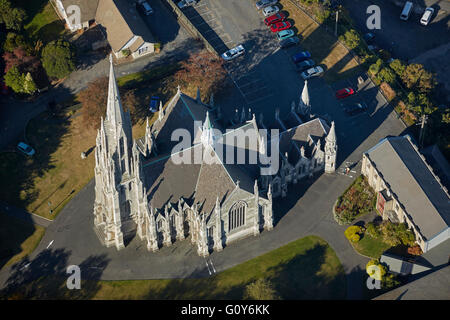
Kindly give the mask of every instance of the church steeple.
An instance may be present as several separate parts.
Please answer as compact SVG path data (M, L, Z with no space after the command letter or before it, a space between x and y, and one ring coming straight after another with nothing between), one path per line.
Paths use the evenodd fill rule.
M326 173L330 173L335 172L336 163L337 149L337 142L335 130L335 124L333 120L331 127L327 136L325 139L325 171Z
M201 141L205 147L209 145L209 146L213 146L215 141L214 132L209 116L209 112L207 110L206 115L206 117L202 127Z
M311 106L308 87L308 82L306 79L305 82L300 99L299 104L299 111L302 115L307 116L310 114L311 110Z
M110 55L110 71L109 78L108 95L107 108L106 119L108 120L116 127L124 123L124 114L117 85L113 66L112 55Z

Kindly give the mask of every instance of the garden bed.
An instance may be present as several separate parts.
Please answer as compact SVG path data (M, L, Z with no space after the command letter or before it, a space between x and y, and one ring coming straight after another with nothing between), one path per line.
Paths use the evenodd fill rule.
M340 225L352 223L356 218L371 212L375 209L376 195L375 193L368 183L366 178L360 175L338 199L333 210L334 218Z

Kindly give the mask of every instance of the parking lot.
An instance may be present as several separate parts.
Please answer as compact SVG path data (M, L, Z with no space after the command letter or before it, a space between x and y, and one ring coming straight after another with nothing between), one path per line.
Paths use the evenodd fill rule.
M224 117L233 120L238 109L239 116L243 107L247 113L249 109L258 116L263 115L264 123L268 124L273 121L276 108L280 109L280 116L289 111L293 100L297 104L304 84L290 56L304 50L301 44L287 49L280 49L274 33L263 23L264 17L255 7L253 0L201 0L197 5L182 9L216 49L221 53L241 43L246 50L245 54L229 61L225 65L233 85L214 100L220 106ZM356 76L329 85L320 77L315 77L309 80L310 99L312 104L312 113L329 121L335 120L338 134L341 161L358 161L363 153L387 135L397 135L403 132L405 128L376 87L365 76L363 82L359 84ZM365 103L368 107L366 112L350 117L343 111L344 105L353 103ZM354 96L341 100L335 99L335 90L350 86L358 92ZM346 159L350 154L354 160Z

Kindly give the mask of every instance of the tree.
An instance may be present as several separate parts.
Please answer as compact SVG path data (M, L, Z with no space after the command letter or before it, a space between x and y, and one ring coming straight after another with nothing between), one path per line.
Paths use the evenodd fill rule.
M82 105L82 118L86 128L98 128L100 124L101 117L105 117L107 103L108 87L108 77L101 77L89 83L86 89L82 90L78 95L78 99Z
M23 89L25 80L25 75L21 73L17 67L15 66L14 66L8 70L4 77L5 83L7 86L11 88L14 92L19 93L24 93Z
M360 235L358 235L364 232L364 231L362 227L355 225L354 225L347 228L344 233L347 239L351 241L352 242L358 242L360 239Z
M9 32L6 37L5 42L3 46L3 49L8 52L12 52L16 49L19 48L23 48L27 53L31 53L31 48L30 46L25 39L24 35L17 34L13 32Z
M392 70L401 78L402 77L404 72L406 68L407 67L403 64L401 60L397 59L394 59L389 65Z
M409 64L406 68L402 76L402 79L404 83L409 89L416 88L423 93L427 93L431 91L435 87L436 83L433 74L429 72L424 69L423 65L419 64Z
M0 0L0 23L4 23L7 29L10 29L18 31L22 30L23 23L27 18L26 14L24 10L20 8L13 8L9 0Z
M378 74L378 76L380 80L392 85L394 82L396 78L394 71L388 67L384 67Z
M82 90L78 95L78 99L82 105L82 113L83 121L87 129L88 128L99 128L101 117L105 118L108 95L108 85L109 81L107 77L101 77L89 83L86 89ZM122 106L124 110L130 112L130 115L133 125L138 121L138 110L139 102L134 90L125 91L121 90L121 96Z
M369 70L373 76L377 75L380 70L383 63L384 62L380 59L379 58L376 62L369 67Z
M346 31L344 35L339 36L339 40L344 42L350 49L354 49L360 45L361 41L361 39L359 35L356 30L352 29L348 31Z
M202 51L202 52L192 55L185 61L181 62L181 68L175 75L175 79L185 84L200 88L202 93L208 98L212 93L216 93L221 86L222 86L226 76L226 72L223 67L223 61L210 53L206 51Z
M57 40L51 42L46 45L42 51L42 62L43 66L46 71L48 76L59 79L63 78L71 73L75 68L75 56L70 44L66 41L62 40Z
M25 77L23 85L23 91L28 94L32 94L36 92L37 90L36 84L35 83L29 71Z
M249 300L278 300L279 298L270 281L265 279L261 278L246 286L244 295L244 299Z

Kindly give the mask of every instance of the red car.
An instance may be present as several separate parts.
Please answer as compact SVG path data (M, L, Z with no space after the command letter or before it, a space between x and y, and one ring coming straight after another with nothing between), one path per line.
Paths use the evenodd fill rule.
M286 17L282 12L279 12L275 14L271 16L270 16L264 20L264 24L265 23L267 27L268 26L272 25L272 24L284 21Z
M278 22L274 24L271 25L271 31L275 33L276 32L277 32L288 29L291 27L291 23L287 21L283 21L285 22Z
M354 94L355 93L353 89L349 87L348 88L344 88L337 91L336 94L336 98L338 99L342 99L350 96Z

